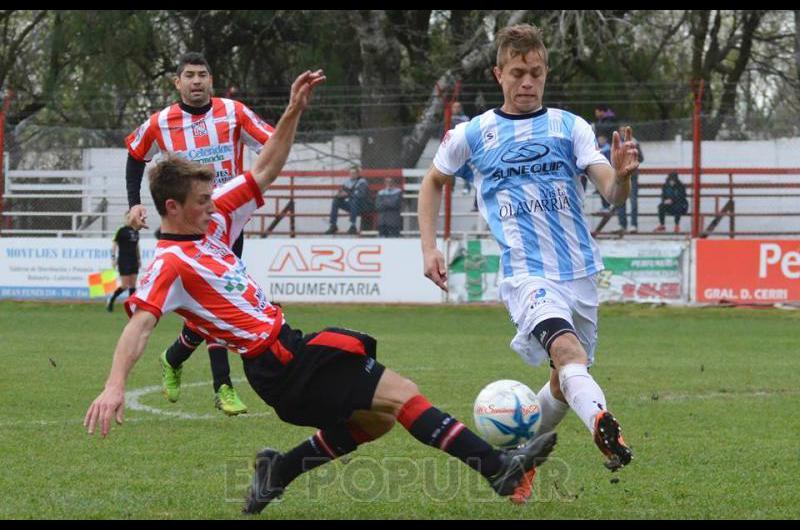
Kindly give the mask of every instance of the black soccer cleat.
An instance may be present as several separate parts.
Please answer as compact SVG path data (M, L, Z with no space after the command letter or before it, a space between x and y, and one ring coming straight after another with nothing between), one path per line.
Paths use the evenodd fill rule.
M266 448L257 453L254 468L255 468L249 492L242 510L243 514L259 514L268 504L282 495L284 490L284 485L276 470L283 455L274 449Z
M501 468L494 476L489 479L491 486L500 496L511 496L524 477L525 473L534 467L540 466L547 458L556 444L557 434L553 431L539 435L520 448L504 450L500 453Z
M630 463L633 457L631 449L625 442L621 434L622 430L618 422L610 412L606 411L602 411L596 416L595 423L594 441L601 451L608 459L604 464L606 468L614 472Z

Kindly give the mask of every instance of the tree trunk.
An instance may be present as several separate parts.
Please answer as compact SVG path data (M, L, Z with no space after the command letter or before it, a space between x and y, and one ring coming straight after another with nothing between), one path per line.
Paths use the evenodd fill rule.
M361 88L369 104L361 106L361 127L366 130L362 136L361 158L363 167L383 168L401 167L402 131L399 127L401 106L387 98L387 92L397 93L401 84L400 74L401 46L394 34L385 11L378 10L352 12L353 26L358 33L362 61Z
M443 124L440 122L444 106L440 93L447 95L451 93L457 80L482 68L486 68L494 63L496 51L494 42L490 42L480 46L466 50L460 62L460 68L455 72L451 70L446 71L437 81L430 94L425 109L410 135L403 139L402 159L403 167L415 167L430 137L435 133L441 131ZM507 23L508 26L520 23L528 11L524 10L517 10L511 14ZM477 32L483 32L485 28L481 27ZM475 37L469 41L474 43Z
M760 24L764 13L759 11L747 11L744 15L741 40L738 47L739 51L735 62L728 75L724 77L723 89L720 99L720 105L715 117L711 122L708 133L707 139L715 139L724 123L729 120L736 124L736 109L737 89L742 76L750 59L754 35Z
M795 48L794 51L794 55L796 70L797 77L799 82L797 86L798 96L800 99L800 10L794 10L794 20L795 24L794 43Z

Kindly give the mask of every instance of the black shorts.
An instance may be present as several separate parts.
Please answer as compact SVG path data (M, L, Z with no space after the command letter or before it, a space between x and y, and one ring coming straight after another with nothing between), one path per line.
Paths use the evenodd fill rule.
M139 273L139 266L138 261L118 261L118 271L121 276L125 276Z
M331 427L349 419L355 410L369 410L379 381L385 369L376 359L376 340L370 336L356 331L338 328L327 328L321 331L303 336L301 332L284 325L273 348L253 358L243 358L244 372L251 386L266 403L273 407L282 420L295 425L311 426L323 429ZM276 348L284 348L283 358L288 351L292 358L284 365L275 354Z

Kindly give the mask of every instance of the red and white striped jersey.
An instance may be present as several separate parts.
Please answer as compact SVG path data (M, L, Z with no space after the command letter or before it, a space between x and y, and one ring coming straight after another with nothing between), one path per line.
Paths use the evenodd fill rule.
M230 245L237 239L253 212L263 204L262 194L249 171L213 191L213 198L217 211L213 215L206 234L194 236L172 236L160 234L154 258L139 282L136 292L124 305L130 317L136 310L145 310L160 318L163 314L174 311L183 316L192 329L198 332L212 344L218 344L244 356L261 352L274 342L284 321L280 308L270 304L264 291L247 273L244 263L232 252Z
M243 173L243 155L244 143L258 152L275 130L241 102L223 98L211 98L211 108L205 114L193 115L183 110L178 102L154 114L125 139L130 155L136 160L148 161L159 152L171 152L200 163L212 166L216 171L215 186L220 186L235 176Z

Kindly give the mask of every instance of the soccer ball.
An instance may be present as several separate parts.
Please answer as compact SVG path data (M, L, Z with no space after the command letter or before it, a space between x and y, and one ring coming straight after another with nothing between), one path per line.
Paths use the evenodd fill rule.
M541 412L539 403L535 393L528 387L522 383L512 380L498 380L486 386L478 395L474 404L474 421L479 432L486 441L497 447L507 448L519 446L535 436L541 421Z

